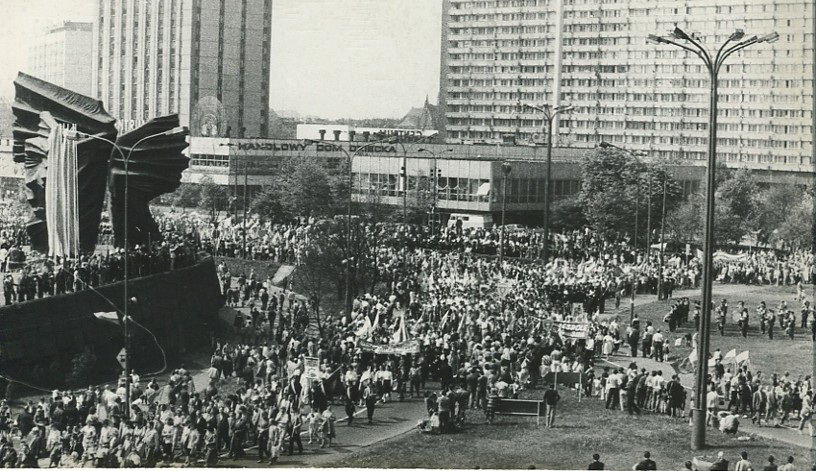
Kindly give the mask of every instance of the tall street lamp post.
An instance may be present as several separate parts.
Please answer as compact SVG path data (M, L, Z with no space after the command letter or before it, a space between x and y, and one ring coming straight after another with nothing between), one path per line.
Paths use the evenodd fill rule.
M542 257L544 265L548 262L549 252L549 221L551 206L550 199L551 169L553 141L552 137L553 133L552 126L554 118L561 113L568 113L575 108L570 105L564 105L551 108L547 105L541 107L528 104L524 104L525 107L540 111L544 114L544 124L546 128L547 141L546 174L544 190L544 199L545 207L543 223L543 235L544 243Z
M123 267L124 271L123 290L123 298L124 302L123 311L123 325L125 358L123 362L123 367L125 375L125 417L130 418L130 385L131 379L129 367L130 358L129 331L129 306L132 300L128 298L129 280L129 243L128 239L129 231L128 223L129 199L129 164L133 151L142 143L152 138L189 133L187 126L180 126L166 131L149 135L141 139L131 146L126 156L119 145L109 139L96 135L75 131L66 132L66 137L73 140L79 140L85 138L100 140L112 145L122 158L124 169L124 208L123 215L124 231L123 235L124 255Z
M346 229L346 252L345 275L345 295L346 319L350 321L352 304L351 295L350 272L351 258L351 230L353 174L352 167L354 157L367 148L378 144L389 143L394 143L394 138L370 142L359 147L351 154L344 148L340 145L332 141L305 139L308 144L328 145L342 152L346 157L348 165L348 193L347 206Z
M407 225L407 207L408 185L407 157L407 151L405 145L400 141L392 139L390 142L397 144L402 148L403 154L401 173L402 182L403 198L403 209L403 225ZM404 258L403 263L404 265Z
M662 199L661 220L660 237L659 242L660 246L658 264L658 286L657 290L658 300L663 299L663 267L664 261L665 239L666 200L667 196L667 192L668 174L664 168L662 191Z
M498 259L500 267L503 263L505 248L505 219L507 199L507 179L513 168L509 162L505 161L501 163L501 168L503 176L502 203L501 229L500 236L499 258Z
M433 167L431 179L432 191L432 200L430 225L432 235L434 232L434 219L436 216L437 196L439 171L438 164L438 157L436 153L429 149L425 148L419 148L416 152L425 152L431 154L433 161ZM446 149L442 152L453 152L453 149Z
M656 44L669 44L687 51L697 56L704 62L709 74L710 84L708 138L707 185L703 264L702 310L698 336L697 367L695 382L695 401L693 407L693 429L691 441L691 449L698 450L705 448L706 417L705 405L711 312L713 269L715 194L718 83L718 75L725 60L734 53L755 44L775 42L780 37L776 32L761 36L753 36L744 40L745 34L741 29L737 29L718 49L716 55L711 55L698 39L676 26L669 38L649 34L647 41Z

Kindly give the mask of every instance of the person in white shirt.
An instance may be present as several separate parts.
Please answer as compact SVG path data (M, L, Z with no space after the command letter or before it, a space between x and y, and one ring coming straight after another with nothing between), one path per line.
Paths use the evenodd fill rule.
M656 375L653 380L653 385L654 391L653 398L652 409L657 412L663 412L663 397L662 392L665 386L666 380L662 375L662 371L658 371Z
M664 344L665 338L661 332L661 329L657 329L652 338L652 353L654 357L658 362L662 362L663 358Z
M617 409L619 401L619 391L621 382L619 376L617 372L613 372L607 379L606 388L606 399L607 397L605 408L608 409Z
M706 396L706 406L708 415L706 420L706 424L708 425L713 422L714 419L718 417L718 412L719 408L720 398L714 386L712 386Z

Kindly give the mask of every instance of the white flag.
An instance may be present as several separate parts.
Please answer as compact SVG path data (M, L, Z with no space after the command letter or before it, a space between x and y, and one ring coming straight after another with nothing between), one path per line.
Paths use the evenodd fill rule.
M118 314L115 312L99 312L93 314L97 319L118 324L119 320Z
M735 357L735 362L737 363L741 363L749 360L749 351L746 350Z
M448 320L449 315L450 311L448 311L443 317L441 320L439 328L440 332L441 331L443 330Z
M737 354L736 349L732 349L726 353L723 359L723 361L727 361L727 360L735 358Z

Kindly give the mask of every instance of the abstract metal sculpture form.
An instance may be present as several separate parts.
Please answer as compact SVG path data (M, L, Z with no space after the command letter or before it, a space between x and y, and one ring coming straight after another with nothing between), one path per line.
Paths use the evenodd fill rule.
M14 144L14 161L25 165L25 183L33 215L27 226L33 250L43 253L60 253L49 246L47 204L49 153L54 137L53 126L59 125L82 137L76 140L76 217L78 221L79 251L92 252L97 244L100 221L107 187L111 192L111 215L114 227L115 245L124 246L125 154L129 159L131 185L128 204L130 237L128 243L134 245L159 240L160 234L148 206L150 200L164 193L174 191L180 184L181 172L187 168L189 159L182 154L187 145L185 132L169 132L179 128L177 115L158 117L135 130L117 138L116 120L106 112L102 102L20 72L14 82L16 94L13 109L15 120L13 132Z

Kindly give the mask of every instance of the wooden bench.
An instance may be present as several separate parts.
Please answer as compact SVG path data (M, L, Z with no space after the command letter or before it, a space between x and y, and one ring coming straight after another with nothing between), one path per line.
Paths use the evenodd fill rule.
M546 408L543 400L530 400L508 399L501 398L497 403L494 412L497 415L535 416L537 425L540 425L540 417L546 413Z

